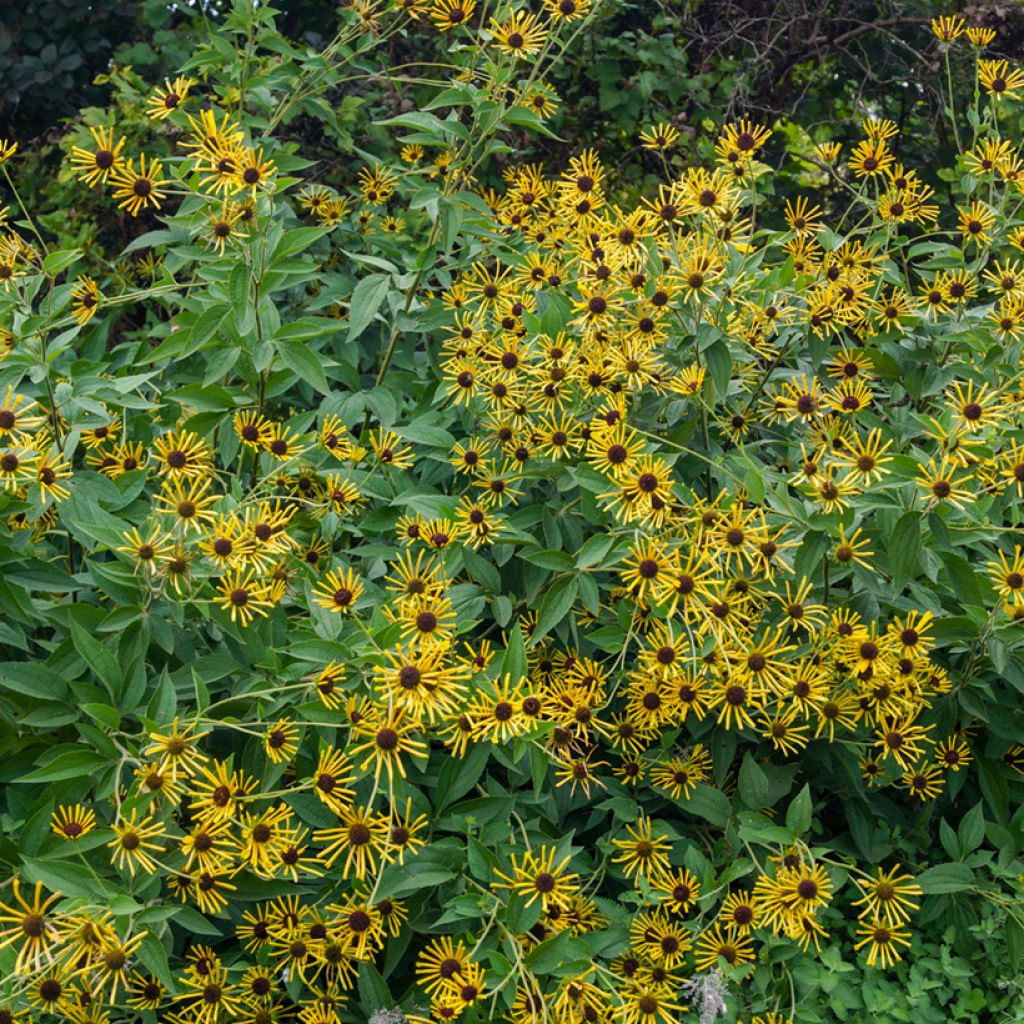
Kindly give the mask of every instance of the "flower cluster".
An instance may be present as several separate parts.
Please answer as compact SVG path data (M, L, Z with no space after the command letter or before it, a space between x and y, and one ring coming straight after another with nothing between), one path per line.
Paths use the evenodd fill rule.
M159 223L114 266L66 277L80 260L12 228L0 240L0 505L3 561L38 624L0 632L13 660L0 665L5 701L35 700L25 728L56 723L19 782L60 787L11 803L26 832L0 912L0 1024L48 1015L86 1024L134 1018L180 1024L342 1024L400 1013L406 1020L664 1024L740 1011L751 1024L786 1024L779 964L844 953L865 969L904 970L922 899L975 887L984 798L1009 836L1009 789L1024 772L1015 653L1024 616L1024 546L1014 543L1024 491L1024 225L1024 157L1003 130L1024 74L984 54L993 37L952 17L932 25L944 55L965 35L980 83L947 204L928 170L903 164L897 124L869 116L850 141L794 132L778 154L779 129L743 118L717 127L700 160L678 160L679 129L659 122L641 131L638 145L662 175L637 197L591 147L555 167L504 161L494 132L541 127L559 104L541 75L599 4L585 0L499 5L482 24L474 0L357 2L328 57L423 28L450 46L458 71L428 109L391 118L393 153L370 153L358 172L322 180L273 136L329 72L318 57L259 119L244 116L251 38L241 85L205 96L205 78L169 79L143 103L161 155L129 155L126 133L95 125L69 149L70 171L124 216ZM905 842L937 818L949 866ZM792 164L800 193L772 202L772 161ZM255 102L300 58L278 43ZM154 309L145 333L120 324L127 310Z

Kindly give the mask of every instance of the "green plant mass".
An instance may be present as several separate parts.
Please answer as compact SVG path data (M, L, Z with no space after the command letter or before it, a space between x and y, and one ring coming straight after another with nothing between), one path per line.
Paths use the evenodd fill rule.
M0 1024L830 1024L836 1022L1022 1024L1024 1007L1024 24L1006 5L716 0L383 0L89 4L65 0L0 19L0 565Z

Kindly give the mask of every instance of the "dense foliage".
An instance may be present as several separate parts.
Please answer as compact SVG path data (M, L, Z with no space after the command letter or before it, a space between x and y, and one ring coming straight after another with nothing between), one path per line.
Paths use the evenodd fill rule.
M323 14L315 47L275 8L241 3L212 15L140 4L140 67L167 66L156 82L128 63L106 67L68 130L28 146L0 139L5 205L0 243L0 814L0 1021L355 1024L410 1021L613 1022L1019 1021L1024 1019L1024 713L1024 404L1024 159L1020 154L1024 76L980 19L874 18L940 70L909 104L918 127L933 93L946 126L909 139L878 97L847 124L766 115L753 67L735 69L722 119L695 128L665 108L676 68L665 58L645 111L599 86L603 130L590 135L581 55L631 5L599 1L364 0ZM814 99L824 80L805 45L790 70Z

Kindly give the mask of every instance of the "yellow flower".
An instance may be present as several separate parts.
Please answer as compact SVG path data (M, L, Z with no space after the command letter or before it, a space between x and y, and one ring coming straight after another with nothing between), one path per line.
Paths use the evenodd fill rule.
M885 171L893 162L893 156L884 140L866 139L858 143L852 151L849 163L850 167L857 178L877 175Z
M585 16L589 10L591 0L544 0L549 16L555 21L571 21Z
M866 917L876 921L881 921L896 927L909 919L911 914L920 908L915 898L921 896L923 891L910 874L898 874L901 866L897 864L887 872L880 867L876 869L876 878L854 879L863 894L861 899L852 902L852 906L865 908L859 912L861 919Z
M434 0L429 12L430 18L442 33L468 24L476 8L476 0Z
M248 233L238 227L239 223L245 220L247 212L245 207L237 203L224 199L219 209L214 210L207 214L207 235L208 243L219 255L223 255L229 241L237 241L248 237Z
M295 723L288 719L284 718L279 720L267 730L264 739L264 749L269 759L276 764L291 759L298 750L299 730Z
M127 869L133 877L138 869L148 874L154 874L159 867L151 853L163 851L163 845L156 840L164 838L165 832L163 824L149 816L138 818L138 811L134 809L112 827L116 838L106 845L112 850L111 863L123 870Z
M660 122L641 131L640 136L642 148L652 150L665 150L671 147L679 138L680 132L670 124Z
M384 464L400 470L411 469L415 463L412 446L403 443L395 433L388 431L379 430L371 432L369 438L371 446L379 461Z
M265 581L261 580L255 572L236 569L218 581L216 603L223 609L230 612L231 621L247 627L255 617L266 617L273 605L272 594Z
M0 449L0 490L16 491L36 478L41 455L32 449L24 447L11 447L4 449Z
M212 506L221 499L219 495L208 493L212 483L209 477L196 479L172 479L165 481L162 490L155 499L159 506L157 510L160 514L175 517L179 528L183 534L193 531L200 534L216 518Z
M273 159L264 159L262 148L256 149L243 146L237 153L234 170L234 180L236 187L240 190L247 190L253 195L267 184L268 180L276 173L277 168Z
M669 868L668 853L671 848L670 840L664 836L654 836L652 820L641 812L636 824L626 826L627 839L612 839L612 845L621 851L612 859L612 863L622 864L625 875L628 879L652 878L661 877Z
M428 754L428 747L424 742L411 738L416 725L414 720L406 721L404 710L398 709L386 717L374 716L355 724L352 738L362 740L351 748L351 754L354 760L360 760L359 769L364 772L372 766L374 776L379 777L384 770L390 783L395 773L405 779L406 771L402 756L406 754L422 758Z
M93 142L92 148L76 146L72 147L72 167L78 171L80 180L89 185L105 183L111 174L115 174L123 168L124 161L120 154L125 144L125 138L116 136L112 127L94 127L89 129Z
M62 501L70 497L71 491L61 482L71 479L73 475L71 465L58 451L52 450L47 452L41 452L36 469L36 483L44 500Z
M490 31L492 36L500 49L516 57L523 57L536 53L543 46L546 36L546 29L534 14L516 10L503 23L491 18Z
M51 829L54 833L67 840L76 841L88 834L95 827L96 821L95 812L77 804L70 806L61 806L51 816Z
M995 224L995 213L986 204L979 202L973 202L969 208L959 210L959 229L964 236L966 241L980 245L991 243L991 232Z
M766 143L773 133L771 129L742 118L738 123L730 123L725 125L716 144L716 151L721 161L731 164L741 164L748 163Z
M313 835L314 841L327 844L318 857L320 862L330 869L340 858L345 857L340 871L343 879L351 875L360 881L376 870L388 840L389 820L365 807L343 808L339 813L341 823L340 827L316 830Z
M931 24L932 31L939 40L946 43L950 43L958 39L965 29L965 20L958 16L940 16L932 19Z
M352 569L337 569L331 571L315 587L315 602L318 606L343 615L351 614L363 591L363 583Z
M980 82L988 94L998 100L1005 98L1016 98L1018 92L1024 88L1024 74L1017 68L1009 69L1009 63L1005 60L978 60L978 74Z
M723 961L729 967L741 966L754 960L754 950L749 936L736 934L731 929L724 931L719 921L701 933L697 940L694 948L695 964L697 971L716 970Z
M902 925L888 925L879 921L866 921L858 926L859 941L854 944L855 950L859 951L868 946L867 966L874 966L878 962L882 968L891 967L902 959L901 948L910 948L910 932Z
M353 790L348 787L354 778L350 761L344 753L329 746L321 750L316 768L310 781L314 792L319 799L337 813L352 804Z
M997 38L997 33L995 29L977 26L971 26L966 29L966 34L969 42L974 46L981 49L991 44Z
M156 88L147 103L147 111L150 117L159 120L166 119L184 102L191 88L195 83L193 79L184 76L180 76L173 81L165 80L164 86Z
M999 595L1014 605L1024 606L1024 549L1014 544L1012 559L1008 560L1004 552L998 552L997 560L987 562L988 575Z
M73 301L72 310L72 315L79 324L83 326L90 321L97 311L102 297L95 281L90 277L84 276L78 278L71 292Z
M166 198L165 186L169 184L168 180L161 178L163 168L159 159L151 159L147 168L147 158L143 153L139 158L138 170L132 157L126 160L123 166L112 168L109 179L114 188L113 197L121 200L119 206L128 211L134 218L141 211L151 207L160 210L162 200Z

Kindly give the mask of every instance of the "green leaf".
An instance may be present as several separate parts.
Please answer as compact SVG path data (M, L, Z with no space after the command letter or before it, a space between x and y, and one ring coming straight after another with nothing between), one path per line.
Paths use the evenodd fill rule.
M386 274L369 274L355 285L350 301L347 341L352 342L360 335L374 318L385 299L391 286L391 277Z
M576 566L581 569L588 568L601 563L615 545L615 537L602 533L589 538L580 549L576 556Z
M793 836L790 831L775 824L763 815L745 811L737 815L739 826L739 835L742 840L760 843L778 843L786 845L792 842Z
M501 674L507 674L515 680L519 679L526 675L527 661L522 629L516 624L512 628L502 662Z
M1024 926L1013 917L1008 915L1006 921L1006 941L1010 965L1013 970L1019 972L1024 962Z
M70 622L71 637L75 648L95 675L106 686L112 697L118 697L121 688L122 674L116 658L73 618Z
M961 863L951 862L938 865L928 869L918 876L916 880L926 894L947 894L959 892L972 888L975 881L974 871L966 865Z
M80 705L82 710L95 721L111 729L119 728L121 720L119 712L111 706L101 703L85 703Z
M821 559L829 545L829 539L826 533L819 531L807 531L794 560L794 572L797 578L807 578L818 577Z
M94 899L108 895L108 891L89 871L84 865L66 861L59 861L52 858L40 859L22 857L24 877L31 882L39 882L52 893L59 893L65 896L76 896Z
M176 924L184 928L187 932L196 934L220 937L222 933L220 929L199 912L191 907L184 906L177 909L171 920Z
M44 272L51 275L55 275L75 262L82 254L82 249L73 249L52 251L45 258L42 266Z
M985 758L980 758L977 763L980 788L987 804L993 812L998 822L1005 823L1009 817L1009 796L1007 779L998 761L993 762Z
M732 368L731 354L727 343L723 340L719 339L707 349L704 355L711 380L714 385L716 395L721 398L727 394Z
M959 604L973 604L978 605L984 603L979 581L982 578L968 560L951 552L942 552L940 556L948 571L953 593L957 596Z
M574 938L569 930L565 929L539 943L525 958L525 966L534 974L548 974L565 961L589 957L589 949L579 940Z
M58 781L68 779L86 777L109 765L109 759L91 748L83 746L78 748L66 749L45 764L20 777L19 781L25 783Z
M575 602L578 591L578 582L574 575L556 581L544 594L538 605L536 626L531 636L531 646L536 644L556 627L569 612Z
M331 389L319 354L311 350L304 342L283 340L278 339L275 343L275 349L284 364L297 375L300 380L309 384L321 394L329 394Z
M369 1018L378 1010L391 1010L394 1006L394 1002L387 984L373 963L366 961L359 964L358 989L361 1006Z
M465 757L461 759L449 758L445 763L438 776L436 792L438 801L436 810L438 815L473 788L482 775L490 756L490 750L487 744L477 744L470 747Z
M765 806L768 798L768 778L749 752L746 752L740 768L738 782L738 788L741 799L751 810L759 810Z
M513 607L511 602L507 596L503 595L497 595L492 602L492 614L497 624L502 627L507 626L512 617L513 611Z
M799 836L805 833L810 829L812 816L812 803L809 785L805 784L798 794L791 802L787 810L786 819L786 828L795 836Z
M446 123L433 114L423 111L413 111L374 122L379 125L409 128L433 134L440 142L446 134Z
M961 819L958 829L958 839L963 855L969 854L979 847L985 838L985 823L982 803L976 803Z
M0 662L0 691L5 689L43 700L65 700L68 692L67 684L54 669L40 662Z
M234 323L239 335L245 336L252 330L255 324L255 315L252 308L251 295L251 271L249 265L243 262L239 262L234 266L228 281L228 291Z
M887 548L894 589L898 592L917 574L921 548L920 515L919 511L907 511L896 523L888 539Z
M331 227L301 227L285 231L274 248L273 259L278 260L303 250L331 231Z
M713 824L723 828L727 825L731 814L731 807L728 797L719 790L702 783L697 785L693 793L681 804L684 809L704 819Z
M523 552L520 557L531 564L537 565L544 568L560 572L571 571L575 565L574 558L565 552L554 550L534 550Z
M137 950L137 954L141 962L160 982L172 994L177 991L177 984L170 969L166 948L152 932L147 932Z
M392 868L386 869L384 878L378 888L377 898L381 899L390 897L401 898L417 892L421 892L444 884L457 877L456 872L437 866L418 866L412 872L397 865Z

